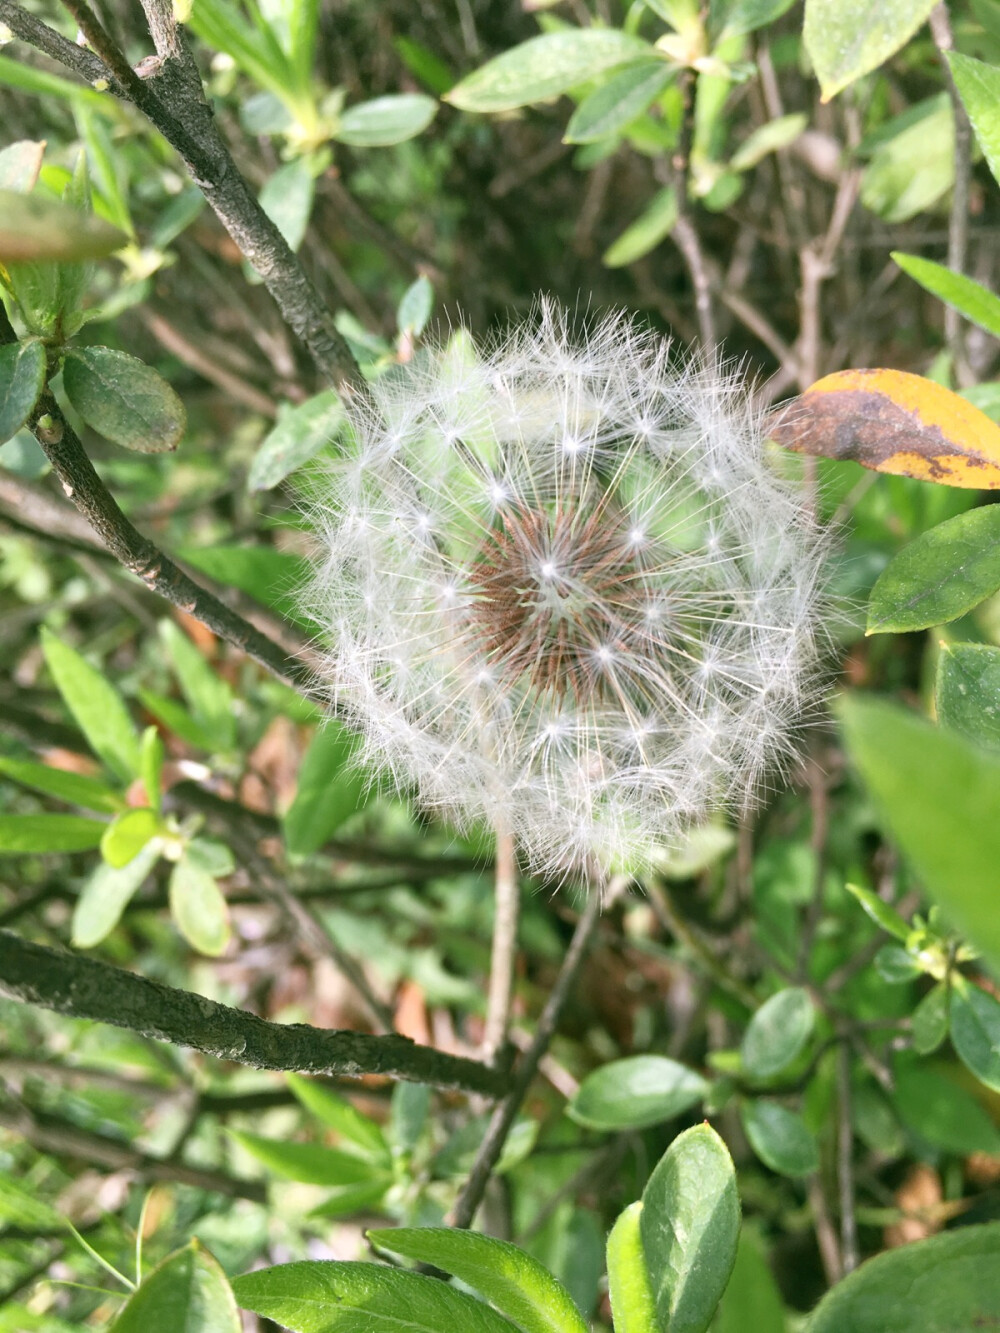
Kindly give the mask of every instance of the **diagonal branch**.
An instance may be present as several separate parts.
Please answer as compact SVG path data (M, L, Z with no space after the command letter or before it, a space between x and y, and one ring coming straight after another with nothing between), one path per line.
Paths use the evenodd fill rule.
M302 661L288 656L282 648L209 591L203 588L134 527L105 486L51 392L45 392L37 405L31 422L32 431L49 460L63 488L79 512L83 514L104 545L119 562L165 600L198 619L222 639L252 657L272 673L292 683L304 695L325 704L325 696L316 688L310 668Z
M496 1098L508 1083L507 1073L474 1060L444 1053L397 1035L381 1036L351 1031L325 1030L302 1024L279 1024L89 958L30 942L10 932L0 930L0 995L65 1014L107 1023L223 1059L262 1069L355 1077L373 1074Z

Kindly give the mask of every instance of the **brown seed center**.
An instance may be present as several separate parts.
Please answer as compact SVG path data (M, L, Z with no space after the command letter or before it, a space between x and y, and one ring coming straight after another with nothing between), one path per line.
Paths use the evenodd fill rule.
M470 574L474 597L469 626L480 653L509 680L525 675L536 689L585 702L620 690L637 609L645 600L641 571L639 534L630 533L625 516L604 506L584 518L559 507L555 511L518 509L506 512L481 547Z

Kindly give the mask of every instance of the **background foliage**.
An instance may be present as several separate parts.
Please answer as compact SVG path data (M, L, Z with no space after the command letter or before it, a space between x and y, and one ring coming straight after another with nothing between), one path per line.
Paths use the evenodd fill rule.
M75 1017L73 993L46 1008L0 1000L0 1331L130 1328L343 1329L342 1302L361 1307L376 1330L405 1308L417 1328L576 1330L647 1330L965 1330L1000 1318L1000 1014L996 893L1000 860L1000 533L986 490L1000 487L1000 453L987 420L936 397L931 381L1000 420L995 269L1000 126L1000 7L992 0L938 6L906 0L650 0L547 3L175 0L222 138L197 121L195 179L149 98L178 108L191 91L165 79L139 5L1 3L0 277L8 318L0 355L0 854L0 926L281 1023L402 1035L452 1056L478 1056L493 924L491 848L464 841L351 768L353 738L311 698L292 594L311 547L296 505L297 469L336 449L355 358L368 377L411 359L428 327L488 333L545 291L584 311L626 306L657 329L743 357L770 405L848 367L889 367L926 376L906 423L920 445L869 471L844 458L786 458L840 534L830 626L838 715L815 730L791 784L741 823L708 826L652 881L609 907L505 1142L472 1233L455 1229L498 1085L365 1077L318 1080L241 1066L239 1045L206 1036L196 1052L158 1042L142 1005L117 1028ZM526 1050L586 907L576 887L527 884L519 935L511 1042ZM78 435L118 505L155 548L127 540L106 508L96 531L74 507L64 444ZM128 60L97 78L76 27L111 36ZM172 555L222 600L203 602L159 558ZM900 409L900 380L867 384L884 410ZM253 221L255 197L301 264ZM407 1271L416 1262L459 1277L458 1287ZM0 989L30 996L1 956ZM311 323L301 274L330 325ZM71 48L36 38L40 19ZM172 30L169 6L144 6Z

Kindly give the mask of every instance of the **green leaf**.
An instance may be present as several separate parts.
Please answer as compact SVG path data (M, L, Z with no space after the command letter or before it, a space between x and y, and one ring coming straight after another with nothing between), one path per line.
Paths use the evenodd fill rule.
M1000 1003L993 996L961 977L955 977L950 1008L950 1027L952 1043L961 1060L977 1079L996 1092L1000 1092Z
M286 843L291 855L306 856L318 851L347 818L362 806L368 785L365 773L352 761L360 739L335 719L317 731L300 765L296 794L283 820Z
M41 634L41 643L48 668L63 699L92 749L118 778L128 781L139 775L141 762L138 736L124 701L107 679L71 647L43 627Z
M168 1333L240 1333L242 1325L232 1290L221 1267L211 1254L193 1239L187 1246L171 1255L156 1267L133 1294L112 1324L110 1333Z
M105 813L117 813L122 810L124 802L121 796L98 779L34 762L0 757L0 774L33 789L58 798L70 804Z
M185 855L193 865L216 878L228 876L235 871L235 862L232 850L223 842L217 839L208 837L195 837L188 844Z
M445 1228L399 1229L368 1230L367 1235L377 1248L420 1262L431 1264L452 1275L487 1299L501 1314L507 1316L527 1333L588 1333L587 1327L565 1287L535 1259L514 1245L476 1232Z
M808 1323L806 1333L963 1333L967 1330L987 1329L1000 1323L1000 1223L962 1227L882 1253L862 1265L825 1295Z
M969 611L1000 588L1000 505L991 505L958 514L917 537L893 558L876 581L869 600L867 634L905 632L925 629L949 622Z
M874 796L887 828L916 867L926 887L957 928L996 962L1000 962L1000 918L993 901L1000 855L1000 758L981 751L962 738L939 729L900 708L880 701L857 696L841 701L840 711L849 752Z
M728 164L731 170L741 172L749 170L769 154L787 146L796 140L808 126L808 116L803 113L794 113L775 118L753 131L734 153Z
M676 68L661 60L641 60L628 65L583 99L572 115L563 138L565 143L592 143L621 132L634 120L645 112L656 98L666 89L676 76Z
M84 215L65 203L37 194L26 195L13 190L0 189L0 260L5 264L40 261L66 261L107 256L127 244L129 238L101 218Z
M184 696L196 723L212 741L214 748L224 752L232 750L236 742L236 732L233 695L229 685L213 671L193 642L174 621L166 619L160 621L158 628L161 639L176 673Z
M669 1120L700 1101L710 1088L708 1082L693 1070L667 1057L643 1055L610 1062L586 1076L567 1107L569 1115L580 1124L599 1130L613 1131L642 1128Z
M137 692L140 701L148 712L152 714L168 733L176 736L195 748L212 751L214 747L212 738L190 715L186 707L175 700L141 687Z
M905 943L909 938L911 929L898 912L875 893L860 886L848 883L844 886L855 897L869 917L886 932Z
M318 1206L310 1210L309 1217L337 1218L352 1216L375 1209L382 1211L380 1206L388 1190L395 1182L394 1173L388 1169L374 1171L370 1180L338 1187Z
M945 56L948 61L956 86L974 131L994 178L1000 182L1000 69L955 51L946 51Z
M301 622L297 599L292 593L305 582L310 567L303 557L267 546L247 547L215 546L185 549L180 553L186 562L221 583L235 587L291 619Z
M1000 298L974 280L931 260L893 250L890 255L899 267L923 287L995 337L1000 337Z
M716 44L729 37L746 34L769 24L789 10L797 0L711 0L710 9L711 29L718 32Z
M741 1043L741 1058L744 1071L752 1079L762 1081L769 1080L784 1071L799 1057L811 1035L815 1019L815 1009L807 990L799 987L788 987L770 997L752 1016Z
M748 1140L755 1153L766 1165L779 1174L792 1177L807 1175L818 1169L819 1163L818 1147L814 1137L799 1114L770 1099L755 1098L744 1102L741 1111L741 1120Z
M409 93L383 96L351 106L341 114L333 139L355 147L374 147L395 145L417 136L431 123L437 112L437 102L426 94Z
M615 1333L658 1333L655 1305L642 1246L640 1219L643 1205L640 1199L619 1214L607 1241L607 1268L609 1295L613 1316Z
M604 253L603 262L605 266L613 268L625 266L644 256L671 233L679 215L676 192L673 187L666 187L656 193L638 218L628 226Z
M885 944L877 952L874 959L874 964L879 976L889 985L900 985L909 984L924 972L920 960L903 948Z
M740 1223L740 1211L733 1163L723 1141L706 1123L690 1128L675 1139L654 1170L643 1192L640 1230L659 1326L673 1333L705 1333L733 1268Z
M941 93L923 101L881 127L871 160L862 177L860 199L865 206L889 223L902 222L935 205L954 185L954 115L948 93Z
M169 897L171 913L179 931L192 946L201 953L213 957L223 953L229 941L230 929L228 906L214 876L202 869L197 860L185 855L174 865L169 884Z
M299 157L278 168L266 182L260 192L259 201L265 213L273 221L292 250L297 250L304 239L312 209L315 191L315 177L306 160Z
M391 1160L389 1146L379 1125L356 1109L352 1103L315 1079L308 1079L296 1074L287 1074L286 1079L291 1090L302 1105L326 1126L335 1130L340 1137L360 1148L365 1156L380 1162Z
M766 1259L762 1245L754 1231L744 1227L740 1236L734 1269L721 1301L711 1333L771 1333L786 1333L785 1311L780 1291Z
M426 275L421 274L407 289L399 303L396 316L397 326L401 334L417 337L422 333L432 313L434 300L434 289Z
M86 850L98 846L107 827L105 823L78 816L64 815L0 815L0 855L45 854Z
M19 140L0 150L0 189L26 194L30 193L37 181L41 167L46 145L46 141Z
M248 1152L272 1172L286 1179L322 1186L338 1186L367 1182L382 1176L381 1168L376 1164L356 1154L318 1144L289 1142L240 1131L230 1131L233 1138Z
M131 450L147 453L168 451L176 448L186 429L186 414L182 402L168 383L151 367L137 358L111 348L95 346L69 349L64 363L63 384L71 404L89 426L108 440Z
M937 716L940 723L981 746L1000 751L1000 649L986 644L964 643L942 644L938 662L935 698Z
M59 1232L64 1231L65 1221L56 1209L39 1197L36 1191L30 1192L14 1182L7 1172L0 1174L0 1221L30 1229Z
M554 97L616 66L655 55L653 48L646 42L617 30L592 27L545 34L531 39L501 54L461 81L444 98L460 109L476 112L504 111Z
M517 1327L479 1300L433 1278L372 1264L331 1261L303 1261L260 1270L235 1279L232 1285L241 1306L280 1322L295 1333L512 1333Z
M95 947L114 929L128 903L144 882L160 857L160 845L151 841L123 867L116 868L106 863L100 864L85 882L75 906L72 921L72 942L74 947L83 949Z
M25 423L43 390L45 383L46 359L44 345L34 338L20 343L13 343L0 347L0 444L12 438Z
M64 78L5 56L0 56L0 84L44 96L62 97L71 102L84 102L108 113L113 107L113 99L110 93L100 92L85 83Z
M949 1031L949 989L943 982L934 986L922 999L911 1016L913 1045L914 1050L921 1055L929 1055L941 1045Z
M899 50L928 18L936 0L806 0L803 39L821 86L823 101L827 101L850 83L881 65Z
M148 843L164 831L158 815L150 808L143 807L129 810L117 816L105 829L101 842L101 850L104 861L111 867L118 869L124 867L145 848Z
M291 473L314 457L321 449L336 439L345 419L343 405L337 393L331 389L317 394L294 407L281 406L276 424L264 439L252 461L248 477L248 486L251 491L267 490L276 486Z
M1000 1133L983 1106L951 1077L926 1061L898 1064L895 1073L895 1087L892 1099L899 1119L908 1130L933 1147L965 1157L976 1150L994 1154L1000 1151Z

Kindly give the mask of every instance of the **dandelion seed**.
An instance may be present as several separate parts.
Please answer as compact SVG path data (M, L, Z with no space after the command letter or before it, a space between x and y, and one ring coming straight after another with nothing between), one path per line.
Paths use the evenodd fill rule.
M539 317L476 354L463 334L460 349L435 349L372 385L373 408L355 407L353 452L318 487L314 513L327 554L308 591L309 610L328 642L323 671L332 696L363 734L362 760L466 827L480 820L511 831L532 869L561 875L596 861L606 870L640 869L695 822L722 808L744 807L794 747L796 729L815 696L822 576L829 545L795 492L774 473L764 453L761 419L739 377L711 363L671 366L664 343L616 317L573 337L560 311L543 305Z

